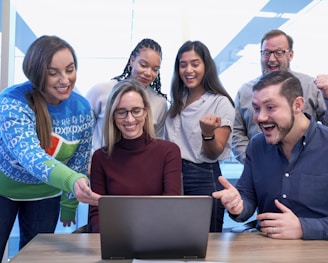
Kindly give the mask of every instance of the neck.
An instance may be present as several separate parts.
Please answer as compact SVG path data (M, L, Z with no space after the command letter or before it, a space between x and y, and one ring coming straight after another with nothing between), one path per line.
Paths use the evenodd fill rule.
M189 91L185 105L185 107L198 100L205 92L205 90L201 89L203 90L196 90L193 89L189 90Z
M295 116L295 121L292 129L284 139L281 144L284 152L288 160L290 160L291 153L293 148L298 141L304 134L308 128L310 124L310 120L302 113L299 114Z

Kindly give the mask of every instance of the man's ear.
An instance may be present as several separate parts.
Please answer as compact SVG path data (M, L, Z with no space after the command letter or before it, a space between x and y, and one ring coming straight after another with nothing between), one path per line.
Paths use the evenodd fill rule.
M302 113L302 111L304 107L304 98L300 96L298 97L294 100L293 107L295 114L299 114L301 111Z

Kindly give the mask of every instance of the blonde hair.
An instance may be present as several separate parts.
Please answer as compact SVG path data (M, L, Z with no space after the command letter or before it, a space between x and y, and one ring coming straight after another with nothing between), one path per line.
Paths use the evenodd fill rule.
M143 101L144 107L147 111L147 114L145 119L145 123L143 128L145 133L152 138L155 138L155 134L152 115L151 111L150 104L148 97L144 89L145 89L138 81L130 79L126 79L119 82L114 86L112 91L109 96L106 104L106 108L104 118L103 128L104 149L108 156L110 155L116 142L117 142L121 139L122 135L121 131L118 128L115 123L114 116L114 112L122 97L126 93L132 91L138 93L141 97Z

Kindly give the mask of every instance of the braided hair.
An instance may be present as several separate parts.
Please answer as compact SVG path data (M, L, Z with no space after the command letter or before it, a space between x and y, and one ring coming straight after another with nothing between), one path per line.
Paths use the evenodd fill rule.
M131 67L130 62L130 58L133 57L137 57L141 49L145 48L149 48L159 53L159 54L162 59L162 53L161 46L155 41L151 39L145 38L140 41L136 46L131 53L127 63L122 74L115 77L113 78L119 81L126 79L130 77L132 68ZM160 74L159 72L157 76L155 79L149 86L157 93L167 99L167 95L162 93L161 90L161 85Z

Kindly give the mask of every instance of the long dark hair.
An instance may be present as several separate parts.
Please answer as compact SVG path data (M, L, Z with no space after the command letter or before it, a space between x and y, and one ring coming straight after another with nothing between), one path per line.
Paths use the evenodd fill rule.
M52 141L51 143L52 121L47 108L46 102L42 94L45 88L48 74L47 70L55 53L63 49L69 49L73 57L75 68L77 70L77 59L73 48L64 40L56 36L50 36L44 35L35 40L28 49L23 61L23 71L28 80L30 81L33 88L31 92L25 95L29 105L35 113L37 134L41 144L41 147L46 150L51 147Z
M136 58L139 54L140 50L144 48L148 48L153 50L159 53L161 60L162 58L162 53L161 46L155 41L151 39L145 38L140 41L136 46L131 53L127 63L124 69L122 74L115 77L113 78L119 81L129 78L131 74L131 70L130 59L132 57ZM162 93L161 90L161 84L160 73L158 73L158 74L154 81L149 85L155 92L164 97L167 98L167 95Z
M179 49L175 60L174 71L171 87L171 95L172 103L169 112L170 117L174 117L178 114L180 114L184 106L183 97L188 94L189 90L184 84L181 78L179 73L179 69L180 59L183 53L194 50L200 57L204 63L205 67L205 73L201 83L204 89L208 92L214 94L220 94L225 96L228 98L232 105L235 105L232 99L221 83L218 76L217 69L215 63L210 54L209 50L202 42L198 41L186 41Z

